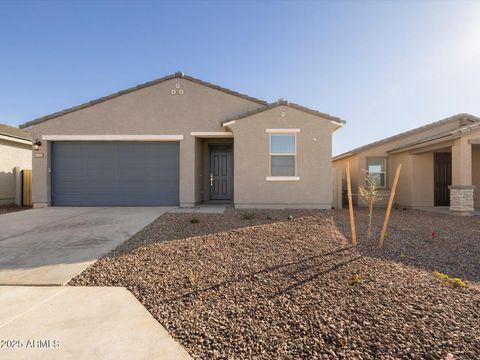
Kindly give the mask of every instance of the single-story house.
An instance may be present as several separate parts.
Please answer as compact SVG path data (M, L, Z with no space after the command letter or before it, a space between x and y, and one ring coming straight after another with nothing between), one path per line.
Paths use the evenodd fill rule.
M375 178L384 203L387 201L397 165L403 164L396 193L396 203L401 207L416 208L448 207L457 214L467 214L473 212L475 207L480 207L480 192L475 188L480 189L480 118L467 114L459 114L364 146L333 157L333 167L345 172L346 163L349 162L352 182L352 192L358 195L360 186L365 186L367 172ZM361 205L357 195L354 200Z
M330 208L332 204L332 133L345 123L339 118L282 100L275 103L269 103L183 74L179 72L108 96L25 123L20 127L30 132L39 150L33 150L33 207L51 206L108 206L177 205L188 207L204 202L232 202L237 208Z
M31 169L32 159L32 144L31 135L17 128L2 124L0 124L0 204L13 204L20 199L17 189L19 188L19 181L20 171L24 169Z

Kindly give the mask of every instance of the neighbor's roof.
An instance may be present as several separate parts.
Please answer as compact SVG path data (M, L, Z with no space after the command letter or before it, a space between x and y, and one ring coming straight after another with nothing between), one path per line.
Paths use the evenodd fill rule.
M43 122L72 112L86 108L111 99L145 88L176 78L182 78L214 89L220 91L258 103L262 105L267 105L267 102L247 95L242 94L226 88L206 82L184 74L181 72L177 72L177 73L170 75L148 82L102 97L77 106L72 107L55 113L38 118L20 125L19 127L23 128Z
M403 151L413 147L430 145L427 143L441 141L441 142L454 139L459 137L465 133L480 127L480 121L477 121L471 124L460 126L452 130L450 130L437 134L417 140L409 143L403 144L388 151L388 153L395 153Z
M267 107L257 109L246 113L238 117L230 119L226 121L222 122L222 125L232 121L234 121L249 117L269 110L281 106L287 106L317 116L333 121L340 123L342 127L346 122L338 117L337 117L315 110L293 103L289 102L285 100L280 100L273 103L267 104Z
M450 122L455 121L462 119L475 123L480 121L480 118L467 113L461 113L417 128L383 139L354 149L344 153L338 155L332 158L335 161L356 154L360 152L376 146L388 143L392 141L398 140L404 137L439 126L443 125ZM441 136L441 134L431 136L433 137L437 136ZM393 151L397 149L397 148L389 150L389 151ZM461 127L454 130L458 131ZM431 141L432 139L424 141ZM402 148L405 145L401 145ZM470 124L466 126L473 125Z
M17 128L8 125L2 124L0 124L0 135L30 141L32 138L30 134Z

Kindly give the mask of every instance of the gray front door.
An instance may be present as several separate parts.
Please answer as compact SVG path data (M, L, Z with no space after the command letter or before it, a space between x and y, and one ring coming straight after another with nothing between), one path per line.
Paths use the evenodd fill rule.
M53 142L51 148L52 153L51 168L51 193L52 205L63 206L145 206L178 205L179 200L179 146L177 142Z
M210 200L232 200L233 186L233 174L232 151L232 145L209 145L210 169L209 177L210 183Z

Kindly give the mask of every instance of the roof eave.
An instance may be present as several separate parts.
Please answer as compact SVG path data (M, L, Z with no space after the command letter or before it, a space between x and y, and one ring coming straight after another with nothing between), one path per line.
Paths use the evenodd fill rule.
M21 138L13 136L6 134L0 133L0 139L4 140L9 141L30 145L32 144L32 140L30 139Z
M333 161L341 160L342 159L355 155L355 153L353 152L345 152L347 153L343 153L333 157L332 160Z
M480 127L480 122L477 122L470 125L455 129L443 135L440 135L437 137L422 140L409 144L404 145L387 151L387 153L392 154L399 153L405 151L414 150L423 147L428 146L445 141L452 140L458 138L467 133Z
M403 147L395 148L387 151L388 154L397 154L402 152L414 150L418 149L446 141L448 141L456 138L460 136L455 136L450 134L444 136L433 139L428 140L407 146Z
M331 122L334 126L333 132L334 132L342 128L343 128L343 127L346 123L346 122L342 120L341 122L337 121L331 120Z

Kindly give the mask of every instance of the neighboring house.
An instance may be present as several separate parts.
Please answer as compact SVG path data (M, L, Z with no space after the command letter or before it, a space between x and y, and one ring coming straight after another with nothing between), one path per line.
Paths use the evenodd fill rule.
M170 205L191 206L203 202L233 202L238 208L330 208L332 204L332 166L331 155L332 133L345 123L338 118L283 101L271 104L185 75L177 73L21 125L42 145L33 154L33 206Z
M2 124L0 124L0 204L15 204L17 184L18 170L27 169L31 169L32 161L32 148L31 135L17 128Z
M451 210L460 213L471 213L475 207L480 207L480 190L474 190L480 188L480 118L467 114L460 114L358 148L334 157L333 166L344 171L346 163L350 163L352 183L352 192L359 194L359 186L365 185L366 171L370 172L375 177L383 195L383 203L387 201L397 164L403 164L396 194L396 203L403 207L420 208L429 208L437 206L449 206Z

